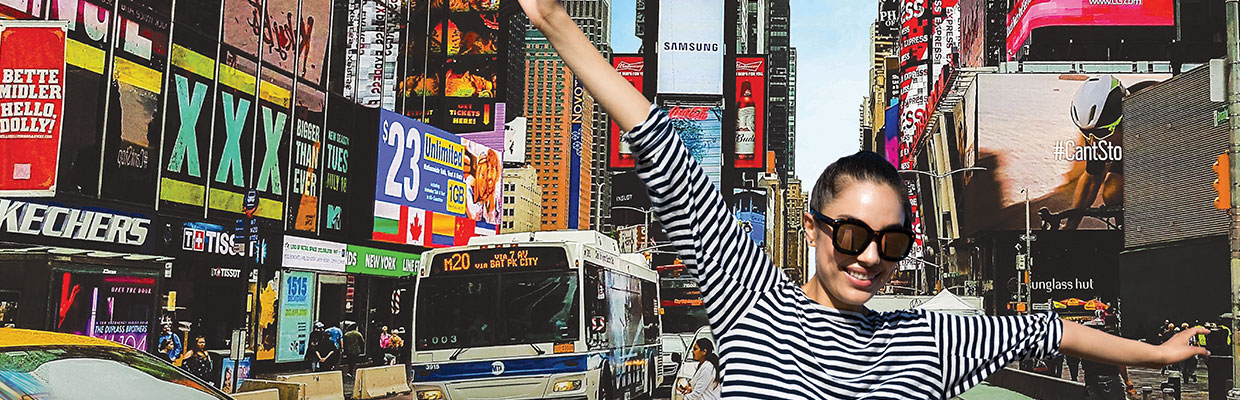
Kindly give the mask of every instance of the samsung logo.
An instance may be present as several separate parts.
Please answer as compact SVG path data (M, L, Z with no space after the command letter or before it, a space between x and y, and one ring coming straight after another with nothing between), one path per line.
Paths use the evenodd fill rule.
M696 42L663 42L663 51L674 51L697 52L719 52L719 43L714 43L704 42L700 43Z

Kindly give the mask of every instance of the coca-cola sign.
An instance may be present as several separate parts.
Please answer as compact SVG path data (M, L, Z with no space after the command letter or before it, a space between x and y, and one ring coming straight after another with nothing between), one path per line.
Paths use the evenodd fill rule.
M700 121L709 119L708 111L709 113L708 107L683 107L675 106L669 112L669 117L672 119Z

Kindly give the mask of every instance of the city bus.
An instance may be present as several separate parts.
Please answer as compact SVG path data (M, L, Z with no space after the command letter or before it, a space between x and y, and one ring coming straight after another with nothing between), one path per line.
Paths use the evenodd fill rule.
M661 329L658 310L657 274L641 254L620 254L615 240L594 231L560 231L511 234L472 238L467 246L430 250L421 256L413 313L410 377L415 399L628 399L651 398L653 389L662 382L657 370Z
M692 346L692 340L699 329L705 327L709 331L709 323L701 294L697 282L682 263L658 267L660 296L662 309L661 321L663 329L662 341L661 366L660 374L664 377L664 383L670 385L678 370L684 362L683 358ZM680 354L682 359L678 362L671 354Z

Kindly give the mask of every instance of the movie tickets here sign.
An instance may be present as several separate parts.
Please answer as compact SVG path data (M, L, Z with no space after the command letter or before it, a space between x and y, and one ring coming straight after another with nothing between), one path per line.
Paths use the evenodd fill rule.
M63 22L49 21L0 21L0 196L51 197L55 194L63 103L66 26Z

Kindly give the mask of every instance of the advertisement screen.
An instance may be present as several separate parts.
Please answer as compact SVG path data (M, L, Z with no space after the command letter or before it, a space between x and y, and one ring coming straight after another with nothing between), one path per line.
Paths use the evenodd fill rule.
M62 120L59 170L56 180L58 191L62 193L70 192L91 196L96 195L99 184L101 162L102 114L107 93L108 81L103 78L109 50L115 36L112 14L113 3L93 0L53 0L48 5L48 19L69 21L69 30L66 45L64 72L64 98L73 99L64 103L63 115L74 116Z
M628 143L621 138L622 133L619 127L613 120L610 124L609 145L609 164L612 169L623 169L635 167L635 159L629 147ZM645 70L643 57L639 55L615 55L612 60L613 66L623 77L639 91L643 90Z
M660 3L659 16L659 35L657 47L658 61L658 94L670 94L723 95L722 91L724 43L724 2L705 0L678 0Z
M732 205L733 211L744 232L760 247L765 247L767 200L767 190L760 188L733 188Z
M505 130L504 137L505 141L503 158L505 162L524 163L526 159L526 147L527 119L524 117L517 117L505 124Z
M663 112L667 113L675 130L680 136L695 160L700 164L715 187L719 187L723 161L721 146L722 122L723 109L713 106L674 106L672 107L662 107Z
M319 226L320 202L322 186L325 132L323 130L326 96L323 92L315 90L303 85L298 87L295 103L295 124L291 142L292 154L289 158L292 165L292 169L288 184L289 197L287 203L288 209L286 214L292 229L309 232L317 232Z
M453 246L466 243L470 236L496 234L500 223L502 166L500 153L439 129L387 110L382 110L377 163L373 240L431 247Z
M981 74L977 81L976 120L968 122L976 128L976 164L989 170L974 172L964 190L966 212L961 213L961 228L967 232L1024 229L1025 195L1020 192L1028 187L1030 216L1034 230L1110 229L1108 218L1121 211L1123 204L1123 172L1122 125L1118 123L1123 114L1121 96L1133 89L1134 85L1145 85L1167 79L1169 75L1138 75ZM1098 126L1105 128L1081 130L1071 113L1075 110L1099 110ZM1077 209L1087 210L1083 213L1065 212Z
M260 26L250 26L250 28L261 30L261 46L263 61L287 73L292 73L296 67L298 76L316 85L321 84L329 37L331 6L331 0L302 0L299 15L297 0L267 0L265 18ZM250 2L247 8L252 17L246 20L247 25L253 22L252 16L257 14L260 2ZM252 37L247 36L243 39L247 41Z
M355 81L346 85L346 95L353 94L350 98L367 107L393 109L395 105L395 65L398 58L397 45L400 35L389 31L398 16L396 10L390 8L388 2L373 0L350 0L350 31L357 35L350 35L349 49L358 49L355 57L351 52L348 57L356 59ZM348 90L351 83L353 90Z
M0 32L0 72L3 78L0 82L0 196L30 196L49 197L55 195L56 190L63 110L66 32L63 27L48 26L44 27L9 27Z
M901 16L901 28L900 70L902 74L900 81L900 100L901 114L899 124L900 128L899 169L912 169L914 159L912 153L923 134L928 118L928 109L930 82L928 65L931 41L930 33L932 29L930 11L925 1L917 0L904 0L904 9Z
M167 65L169 18L142 4L130 1L120 1L120 23L122 33L115 45L113 61L113 76L109 88L110 93L104 139L105 144L102 193L104 197L142 204L154 204L158 153L163 114L163 75Z
M735 138L735 153L733 161L736 168L762 169L765 165L764 156L765 150L766 81L765 77L766 61L764 57L738 57L736 61L736 90L735 99L737 110L737 116Z
M932 53L932 71L930 99L927 106L927 110L934 110L938 105L940 98L945 94L951 70L957 66L953 63L960 51L959 13L958 0L935 0L933 37L934 49Z
M177 29L171 50L167 99L159 189L161 208L177 204L200 209L205 205L207 180L210 174L209 156L211 151L212 127L212 101L215 97L213 90L215 78L215 56L216 46L211 38L188 29Z
M356 168L351 163L350 151L358 151L350 146L352 135L363 133L370 133L370 129L363 129L355 125L354 111L361 106L333 93L329 98L326 132L322 141L322 175L320 179L321 191L320 226L319 231L322 236L343 239L350 209L348 205L350 182L350 167Z
M894 105L887 108L885 112L884 139L884 157L894 166L898 167L899 163L899 105Z
M278 317L278 339L275 351L275 362L299 362L304 360L307 351L313 316L312 307L317 286L315 272L290 271L281 275L279 319Z
M152 276L109 275L71 272L56 273L53 292L56 300L55 323L53 331L94 337L120 343L141 351L147 350L149 330L156 302L156 278Z
M925 242L925 232L922 223L921 212L918 198L919 188L918 181L914 180L906 180L905 182L908 196L910 203L913 222L911 227L914 232L914 243L907 257L899 262L899 269L903 271L917 269L924 267L923 263L917 261L924 256Z
M1174 0L1113 0L1109 1L1093 0L1086 1L1076 0L1022 0L1014 3L1007 17L1007 60L1011 61L1030 37L1032 30L1050 26L1171 26L1175 25Z
M986 47L986 27L987 23L986 10L986 0L959 0L958 4L960 19L960 61L964 67L971 68L984 66L987 60Z
M292 132L296 123L290 115L293 83L293 77L282 73L277 70L268 68L262 70L262 79L255 111L258 127L253 146L253 160L251 164L251 177L253 184L249 189L257 190L258 200L255 216L282 221L285 217L285 202L289 188L289 162ZM310 105L315 101L308 95L302 106Z

